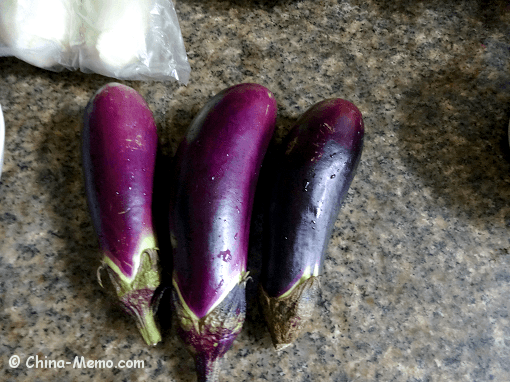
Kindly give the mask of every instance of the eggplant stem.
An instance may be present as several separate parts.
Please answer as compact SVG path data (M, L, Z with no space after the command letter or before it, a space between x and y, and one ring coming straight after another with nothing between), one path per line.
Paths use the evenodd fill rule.
M146 307L142 305L140 305L131 310L136 318L137 318L136 323L139 330L142 336L148 345L154 346L162 340L159 328L156 322L154 313L150 306Z
M195 362L198 382L218 382L219 380L221 358L214 359L210 359L202 354L195 355Z
M125 277L116 273L114 269L104 262L98 271L98 275L103 266L107 270L120 302L125 312L136 318L137 325L142 336L148 345L154 345L161 341L161 336L160 331L155 319L155 306L160 300L154 294L161 281L157 251L154 249L147 249L142 252L139 267L132 281L127 281Z

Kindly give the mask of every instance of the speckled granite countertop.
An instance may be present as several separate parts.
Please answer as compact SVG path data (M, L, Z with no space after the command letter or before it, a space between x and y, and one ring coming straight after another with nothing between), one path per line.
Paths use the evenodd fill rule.
M420 2L387 0L349 1L216 1L178 0L176 5L192 71L189 85L126 82L146 97L157 121L161 143L167 155L171 157L192 118L211 95L238 82L258 82L273 91L279 103L278 140L302 112L312 104L327 97L343 97L357 104L364 116L366 129L365 147L359 169L337 222L326 260L321 303L311 325L296 344L277 355L253 299L256 282L249 285L250 302L247 322L223 365L222 381L510 381L510 239L510 154L507 131L510 114L510 8L507 1ZM164 342L150 349L145 346L132 320L124 318L109 296L97 283L98 249L85 201L79 152L82 114L88 98L109 78L78 73L53 73L35 68L13 58L0 58L0 100L6 120L6 155L0 190L0 380L61 381L195 381L194 365L177 336L167 308L159 314L164 327ZM143 360L146 367L119 369L28 368L26 361L37 356L40 360L71 361L77 356L90 360ZM255 241L250 255L255 281L259 248ZM12 369L8 362L14 354L20 357L21 365Z

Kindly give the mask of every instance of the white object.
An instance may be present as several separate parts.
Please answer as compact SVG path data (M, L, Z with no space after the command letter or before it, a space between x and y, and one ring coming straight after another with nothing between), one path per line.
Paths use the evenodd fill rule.
M84 37L83 55L91 69L99 73L112 72L116 73L121 71L129 65L137 63L146 51L146 37L149 30L149 20L152 0L105 0L101 1L93 0L83 0L80 14L83 21L82 33Z
M96 73L122 80L165 80L174 79L184 84L188 82L190 69L176 12L172 0L0 0L0 56L14 56L40 68L59 71L65 68L72 70L78 69L86 73Z
M4 120L1 105L0 106L0 179L1 177L3 163L3 159L5 135L5 131Z
M42 1L22 0L0 0L0 45L5 45L11 48L17 57L33 65L40 67L50 68L64 63L65 59L61 56L69 51L69 29L72 15L71 8L73 0L46 0Z

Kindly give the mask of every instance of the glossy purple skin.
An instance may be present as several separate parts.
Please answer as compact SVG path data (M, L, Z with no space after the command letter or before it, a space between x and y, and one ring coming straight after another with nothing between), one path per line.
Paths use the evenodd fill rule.
M321 269L326 249L343 200L346 196L360 159L363 145L364 127L361 113L352 103L339 99L329 99L318 103L304 113L286 138L281 148L280 156L275 160L272 189L266 221L264 245L264 257L261 281L263 288L270 297L280 297L300 280L308 265L313 273L316 264Z
M184 300L197 317L203 318L226 290L234 277L237 281L246 268L250 222L255 189L261 164L274 130L277 106L274 97L265 87L255 84L241 84L229 88L219 93L207 103L192 123L176 154L175 181L176 186L171 209L170 230L176 244L173 249L174 261L174 276Z
M86 192L94 226L99 239L100 248L121 270L125 276L131 277L134 271L131 257L138 255L140 240L153 234L151 205L152 201L154 168L158 142L156 126L151 112L142 96L133 89L122 84L108 84L99 90L88 104L85 111L82 150Z

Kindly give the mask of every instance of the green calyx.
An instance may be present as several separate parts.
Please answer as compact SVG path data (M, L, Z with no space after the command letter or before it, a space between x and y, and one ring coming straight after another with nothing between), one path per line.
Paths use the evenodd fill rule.
M227 311L221 307L223 300L205 316L201 318L197 317L185 302L182 296L177 283L174 277L173 286L173 300L174 312L178 318L180 327L186 332L193 333L200 336L206 335L219 338L227 332L237 334L241 331L246 315L244 309L238 314L232 311ZM249 272L243 272L237 285L244 290L249 279ZM211 346L217 346L216 343Z
M98 281L102 287L100 272L103 268L106 268L117 295L125 311L137 319L137 325L144 339L148 345L154 345L161 341L161 336L160 331L155 319L155 310L153 306L153 301L156 289L159 287L161 280L158 257L156 249L147 249L142 252L138 269L132 278L127 278L111 260L105 255L102 266L98 269Z

